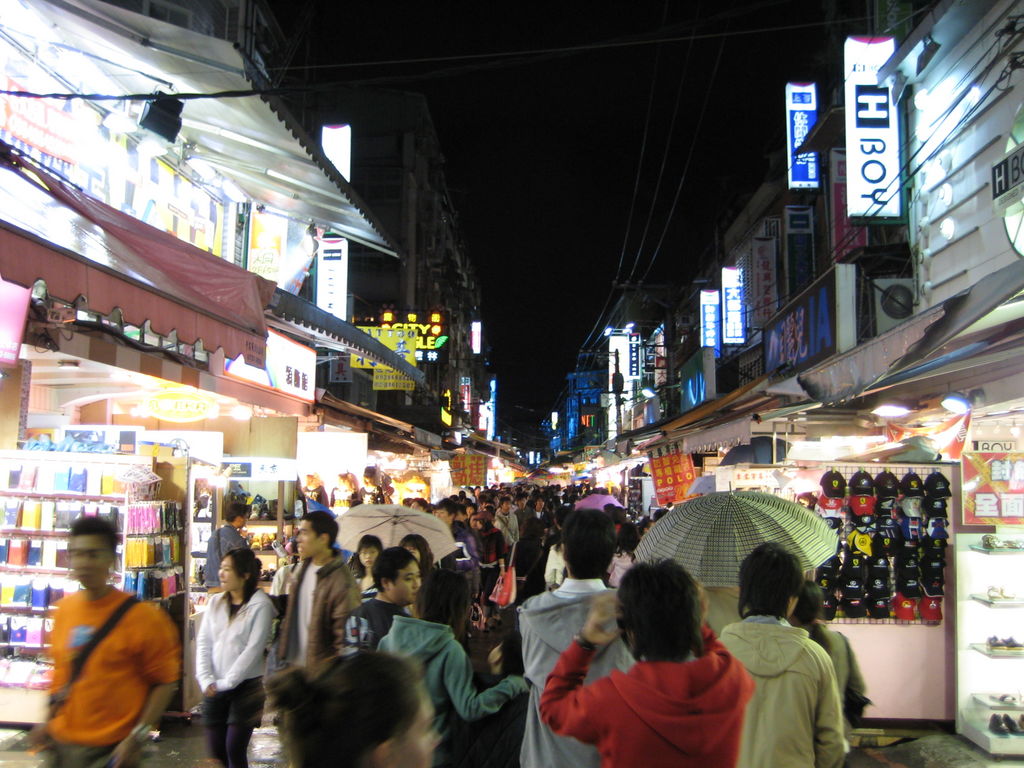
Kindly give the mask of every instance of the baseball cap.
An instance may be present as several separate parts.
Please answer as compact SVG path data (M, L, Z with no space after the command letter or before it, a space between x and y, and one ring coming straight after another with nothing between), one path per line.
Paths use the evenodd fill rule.
M926 549L929 552L941 551L946 548L948 541L947 539L926 537L921 540L922 547Z
M931 597L942 596L944 593L944 578L942 574L926 576L922 575L921 584L924 595Z
M841 580L840 585L840 592L844 601L852 599L860 599L864 597L865 593L865 588L864 581L860 578L856 576L850 576Z
M844 498L846 494L846 481L840 473L833 469L828 471L823 474L820 480L823 495L832 498Z
M912 496L903 498L900 503L900 509L905 516L917 518L922 516L923 502L923 498Z
M834 555L819 566L817 570L817 576L831 576L833 579L837 577L841 567L841 562L838 555Z
M898 593L906 597L920 597L922 593L921 585L918 577L916 574L912 576L908 574L906 575L897 575L896 583Z
M840 532L844 524L842 518L835 516L826 516L822 518L827 525L834 531Z
M865 618L867 611L867 607L864 600L859 598L854 598L848 599L844 598L840 604L845 616L852 619L861 618Z
M916 547L921 537L920 520L917 518L905 517L898 521L899 528L903 538L904 543L908 546Z
M875 476L874 483L876 494L879 498L895 498L899 493L899 481L891 471L884 470Z
M943 619L941 606L942 602L942 597L928 597L921 600L919 606L920 616L923 621L940 621Z
M928 520L927 527L927 536L931 539L948 539L949 535L947 530L948 522L944 517L933 517Z
M947 510L948 502L946 498L930 497L926 497L924 501L924 510L927 515L934 516L945 516Z
M947 498L951 496L950 481L940 472L935 469L924 481L924 488L925 492L929 497L938 498Z
M872 552L872 538L870 534L860 529L855 529L850 532L847 539L851 550L871 556Z
M851 496L848 505L851 515L861 519L862 524L867 524L871 522L875 511L876 503L876 499L872 496Z
M874 484L870 475L862 469L852 475L849 482L849 492L851 495L864 496L874 496Z
M920 497L924 495L924 489L923 482L918 474L911 470L904 475L899 484L899 487L904 496L916 497Z
M889 575L889 560L882 554L878 554L870 558L868 568L869 579L879 578L888 579Z
M835 596L830 590L823 595L823 614L825 619L829 621L833 620L835 617L837 609L837 601Z
M892 592L888 577L884 578L873 578L868 581L866 587L866 592L869 599L886 598L886 601L891 596Z
M896 507L896 497L887 497L885 498L878 498L876 501L876 506L875 510L876 514L892 516Z
M842 570L842 574L847 577L852 576L863 580L866 570L867 560L864 554L854 551L850 551L847 555L843 564Z
M870 618L877 619L886 619L890 618L890 598L886 596L876 598L868 601L867 606L867 611Z
M823 493L818 500L818 510L819 514L825 517L836 517L840 516L844 505L844 499L841 497L831 497Z
M894 597L892 603L894 616L897 620L914 621L916 617L917 600L907 596L897 593Z

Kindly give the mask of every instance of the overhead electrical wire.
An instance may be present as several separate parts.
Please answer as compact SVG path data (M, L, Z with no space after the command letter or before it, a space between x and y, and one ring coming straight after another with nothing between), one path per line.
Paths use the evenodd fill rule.
M635 258L627 280L632 281L640 262L650 229L669 157L671 152L675 126L678 115L684 83L685 84L694 43L691 38L680 75L661 162L646 221L639 245L637 246Z
M682 190L687 180L689 169L701 130L721 61L725 43L724 37L720 42L719 49L711 75L708 82L699 117L696 124L685 164L682 172L659 239L652 254L646 270L641 278L641 282L647 279L658 257L672 223Z
M636 172L631 197L623 241L613 282L618 282L621 275L632 225L633 216L637 200L651 122L660 59L663 48L659 46L656 52L652 77L645 117L644 126ZM662 23L664 25L668 8L668 0L665 1Z

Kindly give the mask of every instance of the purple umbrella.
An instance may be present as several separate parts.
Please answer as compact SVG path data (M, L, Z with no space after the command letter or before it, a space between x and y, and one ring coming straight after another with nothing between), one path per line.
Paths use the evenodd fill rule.
M616 507L622 508L622 504L613 496L606 494L595 493L584 497L576 502L574 509L594 509L604 511L604 506L610 504Z

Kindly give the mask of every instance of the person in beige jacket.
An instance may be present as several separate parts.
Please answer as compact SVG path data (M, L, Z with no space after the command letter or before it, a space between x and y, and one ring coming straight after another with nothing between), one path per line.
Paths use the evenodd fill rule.
M848 748L844 737L842 711L832 662L825 650L811 639L806 630L790 626L785 617L791 615L804 579L798 559L778 543L765 543L756 548L743 562L740 569L740 614L744 620L728 625L722 632L721 641L733 655L742 662L755 681L756 691L748 706L744 724L738 768L841 768Z

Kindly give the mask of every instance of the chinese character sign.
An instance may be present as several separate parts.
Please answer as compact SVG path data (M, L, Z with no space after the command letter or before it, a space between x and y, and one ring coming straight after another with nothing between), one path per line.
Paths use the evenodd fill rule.
M962 503L964 524L985 525L1024 525L1024 453L982 453L964 452L962 460Z
M790 189L799 188L817 188L819 184L818 156L815 152L797 154L796 150L802 145L816 121L817 113L817 102L816 85L812 83L787 83L786 88L787 132L788 154L788 185Z
M700 338L702 347L715 348L716 356L720 349L721 343L719 310L720 302L719 292L714 290L702 290L700 296Z
M471 486L486 486L487 457L475 454L460 454L453 457L450 462L451 482L452 487Z
M726 344L743 344L745 340L743 278L741 270L735 267L722 268L722 341Z
M657 503L661 506L682 501L687 498L687 491L697 477L690 454L681 453L675 445L656 449L649 454L650 471L653 478Z

